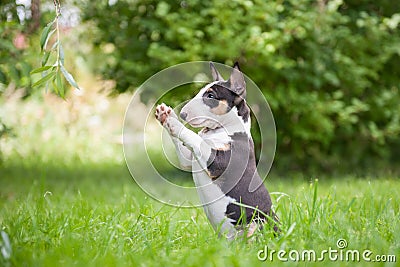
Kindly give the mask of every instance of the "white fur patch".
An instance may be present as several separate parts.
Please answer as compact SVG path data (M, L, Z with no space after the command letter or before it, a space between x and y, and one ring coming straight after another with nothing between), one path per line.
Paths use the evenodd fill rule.
M236 234L236 230L233 224L232 225L233 220L227 217L225 213L229 204L236 201L235 199L228 196L224 194L218 185L214 184L210 178L205 171L193 173L193 177L198 193L200 200L203 203L203 207L207 217L209 220L213 228L221 234L226 235L227 238L232 239ZM193 168L196 169L200 167L195 160L193 163Z
M227 144L229 144L232 140L233 139L229 136L227 130L226 132L224 128L218 128L218 129L206 131L207 132L200 132L199 134L212 148L216 149L225 148Z
M251 128L250 117L248 119L245 123L242 117L238 115L238 111L236 106L234 106L229 113L226 114L220 117L224 117L223 120L223 125L227 132L231 135L235 133L241 132L245 132L248 136L250 139L251 135L250 128Z

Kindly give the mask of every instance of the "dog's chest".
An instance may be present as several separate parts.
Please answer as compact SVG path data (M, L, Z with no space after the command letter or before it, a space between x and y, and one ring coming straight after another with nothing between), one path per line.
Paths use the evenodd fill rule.
M205 142L206 141L212 148L217 149L225 149L227 145L229 145L232 141L232 139L224 129L220 129L216 130L212 130L206 131L208 130L202 130L199 134Z

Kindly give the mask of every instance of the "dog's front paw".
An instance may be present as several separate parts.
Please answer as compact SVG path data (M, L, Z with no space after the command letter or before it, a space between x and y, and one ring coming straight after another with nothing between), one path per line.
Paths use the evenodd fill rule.
M171 107L168 106L163 103L162 104L157 106L156 109L155 115L157 120L165 127L172 136L177 137L178 134L180 129L180 123L177 116Z
M167 119L173 112L172 108L168 106L163 103L156 107L155 116L158 121L163 125L164 125Z

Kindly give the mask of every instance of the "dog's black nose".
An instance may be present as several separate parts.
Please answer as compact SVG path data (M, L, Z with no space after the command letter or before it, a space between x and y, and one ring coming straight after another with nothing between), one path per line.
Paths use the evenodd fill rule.
M186 112L182 112L181 111L180 116L183 120L186 120L187 116L187 113Z

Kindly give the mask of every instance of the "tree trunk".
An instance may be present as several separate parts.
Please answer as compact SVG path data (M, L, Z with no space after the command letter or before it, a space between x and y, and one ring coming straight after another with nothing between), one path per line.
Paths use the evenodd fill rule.
M29 33L32 33L38 30L40 26L40 19L41 15L40 8L40 0L31 0L31 12L32 16L30 25L29 26Z

